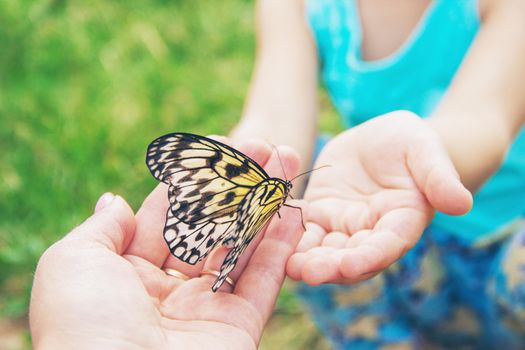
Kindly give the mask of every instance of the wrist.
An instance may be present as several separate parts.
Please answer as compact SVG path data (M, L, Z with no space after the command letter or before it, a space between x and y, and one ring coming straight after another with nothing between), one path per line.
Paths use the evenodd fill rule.
M456 115L446 115L437 113L424 121L437 133L443 143L462 181L469 190L476 190L499 168L505 157L506 152L512 140L512 136L505 124L497 118L492 117Z

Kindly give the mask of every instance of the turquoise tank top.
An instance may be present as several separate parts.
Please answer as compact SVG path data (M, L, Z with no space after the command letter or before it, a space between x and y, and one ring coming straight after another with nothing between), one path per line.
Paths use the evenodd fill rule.
M480 26L477 0L434 0L426 10L413 32L398 50L386 58L372 61L364 61L361 56L361 27L355 0L307 0L306 16L317 45L321 66L321 74L330 96L346 127L356 125L376 116L396 110L409 110L423 117L429 116L443 95L460 65ZM510 149L502 166L474 196L474 207L467 215L456 217L437 212L433 224L468 241L474 241L481 237L486 238L508 223L525 214L525 129L522 129Z

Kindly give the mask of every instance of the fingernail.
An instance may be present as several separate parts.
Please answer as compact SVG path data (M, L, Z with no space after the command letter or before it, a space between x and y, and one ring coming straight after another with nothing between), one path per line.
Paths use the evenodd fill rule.
M110 204L115 198L115 195L109 192L106 192L99 198L96 204L95 211L96 212L104 208Z

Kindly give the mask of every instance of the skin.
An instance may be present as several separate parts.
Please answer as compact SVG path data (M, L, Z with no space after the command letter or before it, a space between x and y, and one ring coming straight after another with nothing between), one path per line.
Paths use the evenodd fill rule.
M282 219L272 221L259 244L251 244L230 275L237 283L233 290L226 282L216 294L210 288L216 277L205 275L199 278L202 268L218 270L226 253L225 249L215 250L207 259L195 266L184 264L170 256L162 236L163 220L159 217L165 214L168 206L166 185L160 185L144 202L136 216L123 198L109 194L102 196L93 215L45 252L41 258L36 271L30 306L30 321L33 344L36 349L208 349L255 349L259 343L264 326L270 316L285 275L284 266L299 240L302 228L298 211L285 207L280 211ZM249 141L238 147L262 164L270 174L282 171L279 161L269 145ZM278 150L288 174L297 174L298 159L294 151L281 146ZM160 268L174 268L190 277L187 281L167 275Z
M332 166L313 173L305 193L309 224L296 252L288 262L287 269L289 277L314 285L328 282L335 283L354 283L373 276L393 263L415 244L433 216L435 210L440 210L449 214L461 214L468 210L472 202L470 192L462 185L446 152L435 132L427 128L421 118L407 112L395 112L375 119L345 132L333 139L323 150L319 156L316 165L327 164ZM370 142L372 135L377 135L377 130L382 130L381 137ZM344 162L341 158L341 149L345 150Z
M498 169L510 144L525 120L525 93L522 87L525 76L525 22L521 19L525 9L525 2L521 0L481 0L480 5L481 29L446 95L432 116L423 120L406 111L398 111L376 118L340 134L325 146L314 166L332 165L312 174L304 195L308 205L308 229L287 265L288 277L314 285L322 283L353 283L373 276L393 263L415 244L437 210L454 215L466 214L473 204L469 191L475 191ZM310 167L317 130L317 70L319 64L315 44L305 19L303 1L258 0L257 5L257 59L242 119L231 135L236 139L258 137L277 144L288 144L298 151L301 156L303 171ZM379 59L393 53L406 39L431 1L407 1L366 0L358 2L363 32L362 52L365 59Z

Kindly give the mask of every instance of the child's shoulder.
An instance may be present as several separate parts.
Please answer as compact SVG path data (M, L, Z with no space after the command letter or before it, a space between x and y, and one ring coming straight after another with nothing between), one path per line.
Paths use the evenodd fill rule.
M492 13L499 10L501 8L505 7L512 11L513 6L519 6L523 9L525 9L525 2L521 0L478 0L478 7L480 18L482 23Z

